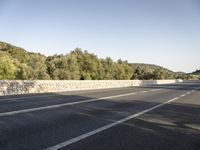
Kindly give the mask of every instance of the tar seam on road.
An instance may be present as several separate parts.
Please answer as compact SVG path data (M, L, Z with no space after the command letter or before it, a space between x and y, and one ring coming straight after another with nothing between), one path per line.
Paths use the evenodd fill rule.
M87 133L83 134L79 136L68 140L58 144L51 147L46 148L45 150L56 150L60 149L69 145L77 142L81 140L86 139L86 138L96 134L113 127L114 126L118 125L124 122L137 117L153 110L163 106L164 105L168 104L183 97L182 95L179 96L162 103L145 110L142 111L138 113L131 115L127 117L114 122L110 124L106 125L94 130ZM199 87L195 89L190 92L191 93L199 89L200 89L200 87Z
M9 98L4 98L0 99L0 101L8 100L13 101L15 101L19 99L26 99L33 98L32 96L23 96L25 97L21 97ZM57 95L42 95L38 96L34 95L34 99L35 98L42 97L52 97Z
M130 93L118 95L111 96L99 98L90 99L76 102L72 102L60 104L53 105L41 107L34 108L28 109L19 110L7 112L4 112L0 113L0 117L9 116L19 114L31 112L43 110L56 108L60 108L61 107L74 105L78 104L91 102L98 101L105 99L110 99L120 97L126 96L133 95L141 93L142 92L132 92L134 93ZM157 89L153 91L158 91L162 89ZM147 91L141 91L144 92L149 92ZM151 91L153 90L148 90Z

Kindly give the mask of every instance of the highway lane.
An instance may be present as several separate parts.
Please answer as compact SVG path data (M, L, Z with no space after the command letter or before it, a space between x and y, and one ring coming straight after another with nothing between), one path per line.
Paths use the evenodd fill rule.
M70 145L62 149L67 149L72 150L74 149L79 150L89 150L93 149L100 150L105 149L114 150L118 149L135 150L155 150L159 149L166 150L199 150L200 148L200 91L198 90L190 94L185 96L169 104L163 106L159 108L147 113L140 116L134 119L129 120L121 124L110 129L97 134L84 140L80 141L75 144Z
M11 96L6 96L0 97L0 113L3 112L19 110L24 109L46 106L57 104L61 104L65 103L76 102L97 98L107 97L116 95L120 95L138 92L145 91L147 90L145 86L145 88L141 87L126 87L128 88L123 88L105 89L85 91L71 92L50 93L48 94L35 94L25 95L19 96L21 95ZM149 91L155 89L150 87L149 87Z
M21 150L26 149L45 149L62 143L91 132L125 118L131 115L136 114L148 109L164 103L169 100L178 97L180 98L172 103L167 104L132 119L127 120L112 127L73 143L63 148L64 149L151 149L176 149L175 143L178 143L178 149L184 148L187 149L194 149L199 147L199 117L200 113L198 109L200 104L199 99L199 90L189 94L179 97L200 86L199 82L196 81L192 82L187 82L176 84L141 87L134 87L100 90L76 92L69 92L46 94L42 94L38 96L30 95L33 97L19 99L25 96L9 96L0 98L0 106L1 113L38 107L43 107L51 105L67 103L75 101L83 101L90 99L134 93L133 95L120 96L107 99L98 100L91 102L82 103L56 108L46 109L30 112L5 116L0 116L0 148L3 149ZM181 120L180 122L176 120Z

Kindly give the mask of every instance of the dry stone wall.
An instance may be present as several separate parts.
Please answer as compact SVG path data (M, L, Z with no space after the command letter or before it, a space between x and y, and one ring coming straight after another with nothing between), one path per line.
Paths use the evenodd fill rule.
M112 88L120 87L139 86L147 85L160 84L167 84L171 83L182 82L182 80L1 80L0 83L0 95L12 95L21 94L38 93L59 92L66 91L87 90L93 89Z

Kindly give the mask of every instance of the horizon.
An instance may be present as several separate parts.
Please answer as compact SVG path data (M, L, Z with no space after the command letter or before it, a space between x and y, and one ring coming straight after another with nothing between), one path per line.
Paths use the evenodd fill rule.
M200 53L199 49L200 33L200 3L196 0L192 0L162 1L154 0L150 2L148 0L136 1L132 1L128 0L124 1L106 1L104 0L96 2L89 0L82 2L81 0L69 1L60 0L56 2L52 0L48 1L47 0L41 1L38 0L32 1L21 0L20 2L9 0L2 0L0 3L0 16L3 21L0 25L0 41L6 42L16 46L21 47L28 51L41 53L47 56L55 54L66 54L77 47L95 54L100 58L110 57L115 61L119 59L126 60L130 63L141 63L158 65L176 72L180 71L190 73L200 68L200 63L199 59Z

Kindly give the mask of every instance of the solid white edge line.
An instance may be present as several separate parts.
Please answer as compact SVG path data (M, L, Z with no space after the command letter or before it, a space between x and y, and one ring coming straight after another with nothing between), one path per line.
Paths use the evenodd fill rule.
M61 107L73 105L84 103L92 102L95 101L99 101L105 99L110 99L120 97L133 95L141 93L139 92L132 92L134 93L130 93L118 95L111 96L99 98L90 99L86 100L84 100L76 102L70 102L62 104L59 104L47 106L34 108L28 109L19 110L7 112L4 112L0 113L0 117L14 115L18 114L31 112L43 110L48 109L58 108Z
M57 150L61 148L65 147L69 145L77 142L93 135L101 132L110 128L112 128L112 127L122 123L129 120L137 117L153 110L163 106L164 105L168 104L176 100L180 99L180 96L176 97L167 101L152 107L135 114L129 116L125 118L119 120L107 125L101 127L89 132L76 137L63 142L53 146L47 148L44 150ZM196 89L193 90L195 91L200 88L196 88Z

